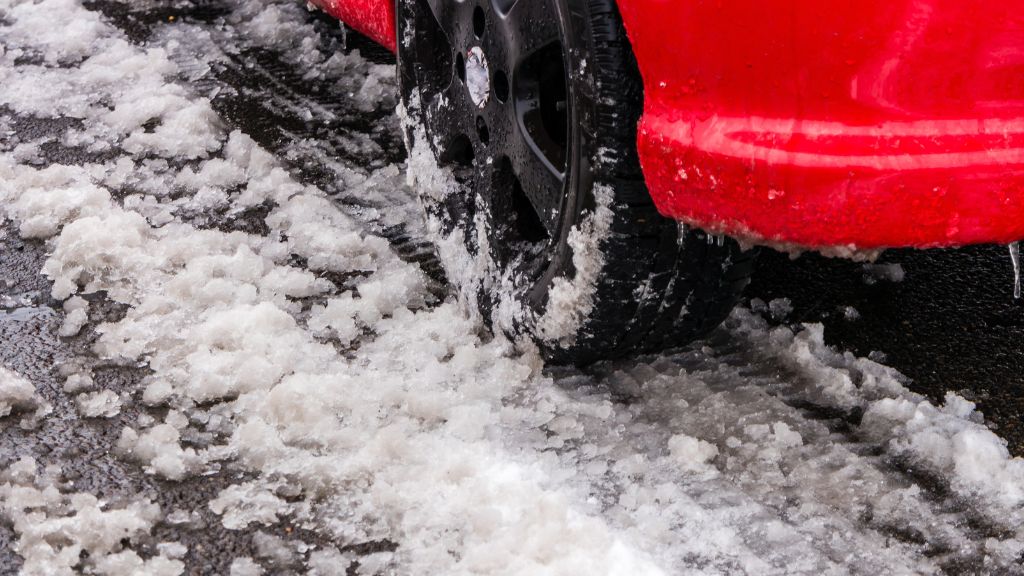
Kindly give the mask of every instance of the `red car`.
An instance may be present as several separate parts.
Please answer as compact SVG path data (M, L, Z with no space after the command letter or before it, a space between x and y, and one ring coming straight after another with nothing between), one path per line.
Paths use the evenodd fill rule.
M454 174L458 193L422 195L441 237L456 238L472 256L486 251L489 264L480 271L453 270L463 290L492 322L511 334L530 337L550 358L584 362L687 342L716 326L735 304L751 270L751 253L739 246L756 244L858 257L892 247L940 247L979 243L1013 243L1024 235L1024 0L980 3L956 0L397 0L314 0L349 25L397 52L402 100L413 122L409 142L424 141L435 160Z

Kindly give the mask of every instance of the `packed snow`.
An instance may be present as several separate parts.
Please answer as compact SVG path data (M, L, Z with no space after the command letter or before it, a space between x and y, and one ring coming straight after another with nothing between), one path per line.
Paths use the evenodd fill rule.
M67 373L64 389L86 419L114 417L130 402L151 408L125 422L113 451L159 478L178 482L229 466L242 473L208 505L226 529L267 528L254 536L256 553L231 560L231 575L274 573L275 567L299 561L311 575L358 569L360 574L880 574L937 573L963 563L983 572L1019 572L1024 546L1024 461L1013 457L969 401L951 392L939 406L905 388L905 377L884 365L827 347L821 325L786 324L793 305L783 300L737 310L715 337L672 355L619 362L584 372L546 367L536 354L490 334L456 297L436 302L423 271L316 187L297 180L274 154L215 114L208 95L181 79L198 70L197 53L214 61L218 52L186 49L215 32L187 23L138 45L77 0L0 1L0 106L21 117L72 119L58 142L94 154L88 162L56 164L40 161L41 141L27 139L0 152L0 205L24 238L46 240L50 255L43 269L64 312L61 337L92 329L99 335L92 352L102 359L145 363L150 372L142 387L124 394L97 389L88 372ZM21 461L0 474L0 513L15 530L24 573L181 574L187 549L175 542L162 543L156 555L139 555L133 541L178 520L144 499L114 505L61 483L58 462ZM238 42L289 52L311 77L336 78L357 107L366 111L393 97L393 80L355 54L322 54L302 5L282 0L239 1L224 25L239 32ZM397 167L343 166L341 181L354 193L412 197ZM41 409L32 383L0 367L0 414ZM210 225L211 213L230 217L266 205L265 235ZM117 321L89 325L90 303L101 297L128 307ZM332 545L268 531L284 517ZM355 554L348 544L390 541L394 549ZM599 215L574 238L582 252L602 221ZM569 300L576 290L567 280L561 289Z

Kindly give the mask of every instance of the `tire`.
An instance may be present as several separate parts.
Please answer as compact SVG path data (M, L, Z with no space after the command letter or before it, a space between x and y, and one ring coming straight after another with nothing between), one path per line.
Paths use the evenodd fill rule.
M653 352L682 345L704 336L721 323L738 301L752 271L753 253L742 251L734 241L687 228L658 214L646 189L636 150L636 134L643 98L640 75L614 0L398 0L399 68L403 123L410 152L410 182L418 191L445 270L470 309L479 312L484 322L522 345L535 345L549 362L582 365L639 352Z

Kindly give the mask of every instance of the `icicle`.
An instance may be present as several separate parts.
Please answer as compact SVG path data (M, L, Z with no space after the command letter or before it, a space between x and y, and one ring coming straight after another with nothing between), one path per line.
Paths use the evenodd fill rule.
M1021 299L1021 266L1019 242L1014 242L1009 245L1010 253L1013 265L1014 273L1014 299Z
M689 234L689 226L682 222L678 222L678 229L677 242L680 247L683 246Z

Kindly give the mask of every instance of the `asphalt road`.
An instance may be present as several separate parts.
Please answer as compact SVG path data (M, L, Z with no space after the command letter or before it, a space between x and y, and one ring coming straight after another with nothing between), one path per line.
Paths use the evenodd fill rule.
M97 385L118 392L136 388L148 372L142 367L96 361L88 349L98 336L93 329L99 322L116 320L123 312L95 298L88 327L71 340L57 336L63 317L58 303L49 299L50 283L40 273L46 253L42 242L19 240L16 228L9 223L0 229L0 345L0 363L31 379L40 394L53 408L53 412L34 426L6 425L0 432L0 468L5 468L27 455L39 461L60 461L65 477L76 489L86 491L115 503L130 500L140 494L152 499L168 512L185 511L188 517L195 510L198 515L179 525L158 527L141 549L150 552L169 535L188 544L198 573L225 573L232 558L253 555L250 533L226 530L205 504L239 476L226 469L212 476L178 482L168 482L143 473L139 466L114 455L111 451L123 427L141 414L138 404L125 405L116 417L100 419L81 419L70 396L61 391L67 373L89 371ZM0 526L0 574L16 574L20 561L11 548L13 535L6 524Z

